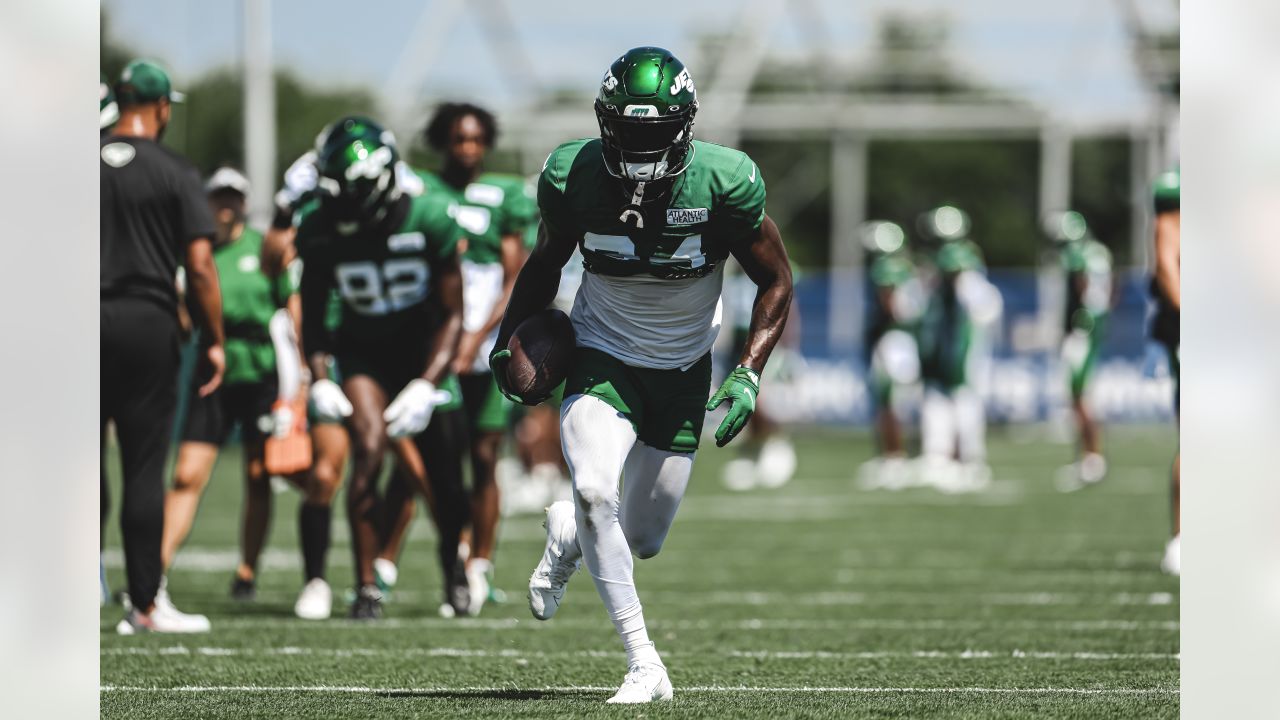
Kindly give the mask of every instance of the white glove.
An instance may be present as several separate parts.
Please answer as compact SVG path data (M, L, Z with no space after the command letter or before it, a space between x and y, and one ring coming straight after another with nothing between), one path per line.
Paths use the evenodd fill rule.
M402 390L384 412L384 419L387 423L387 435L393 439L417 434L423 431L429 425L434 408L452 398L452 392L436 389L434 385L424 379L414 379Z
M331 421L338 421L351 415L353 411L353 407L338 384L328 379L316 380L311 386L310 397L313 404L318 418Z
M285 437L289 435L293 427L294 421L294 415L292 407L289 404L281 402L273 409L271 417L273 426L272 431L273 436L277 438Z
M317 155L315 151L307 151L295 161L284 173L284 187L276 194L276 204L283 207L291 207L299 201L303 196L316 188L319 175L316 165Z

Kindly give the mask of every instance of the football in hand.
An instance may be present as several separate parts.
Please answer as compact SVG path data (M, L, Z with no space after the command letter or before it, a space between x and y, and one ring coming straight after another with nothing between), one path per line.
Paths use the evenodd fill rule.
M506 367L508 386L517 396L533 401L543 401L565 380L569 371L576 343L572 323L564 312L554 309L546 309L523 321L514 332L507 345L511 357Z

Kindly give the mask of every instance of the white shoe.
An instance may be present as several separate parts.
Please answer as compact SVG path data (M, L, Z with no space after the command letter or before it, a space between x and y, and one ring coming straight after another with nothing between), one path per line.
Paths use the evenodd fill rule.
M767 488L775 488L780 487L790 481L794 475L798 464L797 455L794 447L789 438L778 436L767 439L761 448L756 465L757 480L760 485Z
M738 492L750 491L757 485L757 469L755 460L745 457L738 457L726 462L722 469L721 476L722 483L727 489Z
M299 618L307 620L324 620L330 617L332 610L332 592L328 583L322 578L313 578L303 588L295 604L295 615Z
M468 585L469 601L468 614L473 617L478 615L489 595L490 589L489 577L493 567L489 560L482 558L477 558L470 561L466 567L466 576Z
M1180 534L1168 541L1161 563L1161 569L1166 573L1176 577L1180 576Z
M162 577L155 599L154 608L150 616L153 625L152 630L158 632L185 633L200 633L209 632L211 628L208 618L204 615L183 613L176 608L167 590L167 578Z
M373 567L375 575L375 582L384 595L388 595L397 583L398 577L398 570L396 564L390 560L383 558L376 558L373 562Z
M673 689L667 674L666 668L659 664L639 663L629 668L622 685L616 694L607 701L608 704L638 704L656 701L668 701L673 699Z
M530 578L528 599L530 609L534 617L540 620L547 620L554 616L558 609L570 577L578 570L580 563L580 551L577 547L576 523L573 505L568 501L559 501L548 507L544 525L547 530L547 541L543 556Z

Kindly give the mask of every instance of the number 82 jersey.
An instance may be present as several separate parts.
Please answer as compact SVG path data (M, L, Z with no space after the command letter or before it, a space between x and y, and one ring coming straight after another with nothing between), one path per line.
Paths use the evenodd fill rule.
M425 340L435 329L431 303L431 267L456 255L458 243L463 234L450 211L451 202L439 195L403 196L398 199L383 223L373 228L361 228L344 235L320 206L306 213L299 224L296 246L303 263L303 299L313 295L308 286L318 282L327 298L329 287L336 290L342 301L342 313L331 338L344 348L373 342ZM318 338L307 338L318 326L305 317L308 307L304 303L304 339L312 350L319 346Z

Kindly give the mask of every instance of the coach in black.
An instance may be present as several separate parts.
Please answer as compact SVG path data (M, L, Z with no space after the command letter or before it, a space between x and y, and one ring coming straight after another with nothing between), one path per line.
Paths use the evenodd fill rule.
M123 493L121 519L131 610L116 628L122 635L145 631L196 632L209 629L205 618L167 611L157 600L161 575L161 541L163 525L164 469L174 420L179 350L179 329L175 280L180 260L185 260L188 295L196 318L210 342L205 361L212 367L211 380L201 388L202 395L213 391L220 383L225 363L219 285L210 245L215 229L195 166L158 143L170 118L171 102L179 99L163 69L152 63L137 60L126 67L115 90L121 116L112 133L100 139L101 357L101 422L104 450L101 492L103 527L108 507L105 462L105 430L109 419L115 423L123 464Z

